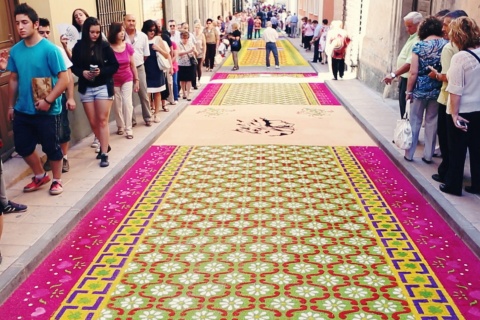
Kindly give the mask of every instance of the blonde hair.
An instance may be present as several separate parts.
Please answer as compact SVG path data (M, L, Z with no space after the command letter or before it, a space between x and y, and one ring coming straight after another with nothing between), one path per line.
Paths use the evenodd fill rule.
M233 23L232 24L232 29L234 30L238 30L239 25L237 25L239 24L235 22Z
M449 37L452 42L461 50L469 48L474 48L480 45L480 30L475 20L469 17L459 17L459 18L452 20L450 24L450 28Z

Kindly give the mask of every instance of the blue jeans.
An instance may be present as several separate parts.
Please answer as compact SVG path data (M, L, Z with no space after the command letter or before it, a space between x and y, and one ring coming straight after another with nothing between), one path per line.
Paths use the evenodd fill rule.
M177 78L178 78L178 72L176 72L172 75L173 81L173 90L174 100L177 101L178 101L179 97L179 90Z
M270 53L273 52L274 57L276 66L279 66L279 63L278 52L276 44L273 42L267 42L266 45L266 66L269 67L270 67Z

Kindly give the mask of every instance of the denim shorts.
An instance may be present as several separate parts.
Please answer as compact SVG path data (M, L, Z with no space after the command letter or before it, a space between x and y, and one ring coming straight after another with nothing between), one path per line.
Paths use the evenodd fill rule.
M31 115L15 111L14 116L13 126L15 149L20 156L25 157L29 156L34 152L37 144L40 144L44 153L47 154L48 159L55 161L64 158L59 143L60 115L53 115L41 114Z
M102 86L94 87L87 87L86 90L85 94L80 93L80 99L82 103L87 102L93 102L96 100L113 100L113 96L108 96L108 92L107 85L100 85Z

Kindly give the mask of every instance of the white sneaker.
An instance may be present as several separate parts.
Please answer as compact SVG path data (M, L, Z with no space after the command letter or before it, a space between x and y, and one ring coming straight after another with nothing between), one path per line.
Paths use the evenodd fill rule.
M268 69L270 69L269 65L267 68Z
M279 69L280 68L277 64L277 66L275 66L275 69Z
M94 138L94 139L91 145L92 148L99 148L99 141L95 135Z

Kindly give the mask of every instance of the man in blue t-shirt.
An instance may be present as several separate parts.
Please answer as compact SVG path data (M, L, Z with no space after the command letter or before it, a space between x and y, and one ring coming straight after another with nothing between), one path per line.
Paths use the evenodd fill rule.
M63 155L59 143L59 116L62 109L60 96L67 87L69 80L64 61L58 48L38 33L39 19L34 9L24 3L17 6L14 12L17 30L22 40L11 48L7 69L11 72L9 81L8 100L9 106L8 117L13 123L14 141L16 150L24 159L33 171L34 175L32 182L24 187L24 192L34 191L50 181L50 178L44 170L39 156L35 150L37 144L41 144L43 149L51 163L53 179L49 192L53 195L57 195L63 192L61 180Z

